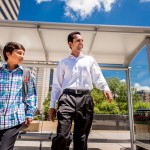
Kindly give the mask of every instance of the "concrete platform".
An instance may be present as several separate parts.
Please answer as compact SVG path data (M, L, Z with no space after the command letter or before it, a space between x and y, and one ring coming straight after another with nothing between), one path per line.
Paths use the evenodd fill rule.
M92 130L89 136L88 145L88 150L117 150L130 148L130 132L128 131L122 131L98 130ZM43 131L42 135L40 132L32 132L22 135L21 134L21 139L18 139L15 144L15 149L13 150L50 150L51 144L51 139L54 135L55 137L55 132L52 133L48 131ZM71 142L70 150L74 150L72 148L73 146Z

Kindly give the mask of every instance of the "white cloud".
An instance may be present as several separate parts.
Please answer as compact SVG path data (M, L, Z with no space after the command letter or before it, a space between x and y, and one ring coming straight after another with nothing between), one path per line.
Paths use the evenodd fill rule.
M142 86L138 83L135 83L134 86L137 90L138 91L143 90L150 91L150 87L148 86Z
M150 0L140 0L140 3L150 2Z
M43 2L49 2L53 0L37 0L35 1L39 4Z
M83 19L89 16L91 16L91 15L94 11L95 10L108 12L111 11L112 7L112 5L116 3L117 0L61 0L59 1L64 1L65 3L65 15L71 17L71 18L75 18L79 16Z
M120 82L124 82L125 84L126 80L125 79L121 79L123 80L120 80Z
M75 20L73 21L77 20L77 17L70 12L70 8L66 7L65 8L65 16L69 17L73 20Z
M100 0L101 6L102 4L104 6L104 10L107 12L111 11L112 7L112 5L117 1L115 0Z
M113 4L115 4L117 0L60 0L58 1L65 2L65 6L64 10L65 12L65 16L72 18L74 20L75 20L79 17L82 17L80 18L85 19L87 17L92 15L92 14L95 10L100 11L110 12L112 8ZM53 0L36 0L37 4L39 4L43 2L49 2Z

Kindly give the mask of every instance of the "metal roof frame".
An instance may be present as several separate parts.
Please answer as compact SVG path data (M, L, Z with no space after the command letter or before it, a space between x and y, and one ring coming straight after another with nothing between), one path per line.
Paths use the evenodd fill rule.
M73 24L51 23L28 22L10 21L0 21L0 31L3 36L0 37L0 46L3 47L5 43L11 40L22 43L26 49L26 53L24 63L30 65L48 66L55 67L60 60L60 59L68 56L70 52L67 43L67 36L70 32L75 31L80 31L84 39L84 47L83 51L85 54L92 55L100 65L107 66L104 68L118 68L128 68L130 64L133 59L146 43L146 39L150 37L150 28L148 27L119 26L93 25Z

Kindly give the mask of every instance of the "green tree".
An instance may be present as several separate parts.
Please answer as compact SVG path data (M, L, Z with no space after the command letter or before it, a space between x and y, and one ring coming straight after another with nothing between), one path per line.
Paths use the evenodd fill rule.
M97 114L117 114L119 113L119 109L116 102L114 100L112 103L108 103L102 91L101 91L94 86L93 90L91 91L91 95L93 99L94 103L94 113Z
M43 102L44 109L43 113L45 117L46 121L48 119L49 115L50 102L51 92L48 92L48 94L46 98L45 99L44 104Z
M108 103L108 102L109 101L105 100L101 102L98 106L100 114L119 114L119 109L116 102L114 100L112 103Z
M91 90L91 95L93 99L94 103L95 106L102 102L105 98L103 92L98 89L94 86L92 92Z
M107 79L108 84L114 96L114 100L117 102L119 109L119 113L122 114L128 114L128 99L127 90L127 86L126 82L122 81L121 82L118 78L114 77L112 78ZM131 88L131 93L132 97L133 105L137 103L138 102L142 101L142 100L139 94L137 94L136 88L132 87Z
M97 89L94 87L91 93L91 95L93 99L95 105L94 108L94 112L96 113L107 114L105 113L112 114L128 114L128 104L127 87L126 82L122 81L115 77L113 77L108 79L107 78L107 82L113 95L113 102L111 104L107 102L102 92ZM131 90L133 105L137 105L138 102L143 103L140 95L138 95L135 88L133 87L132 86ZM143 108L147 107L143 104ZM137 107L134 107L134 109L135 111Z
M139 109L150 109L150 103L148 102L144 102L138 101L140 102L135 103L133 107L134 111L138 110Z

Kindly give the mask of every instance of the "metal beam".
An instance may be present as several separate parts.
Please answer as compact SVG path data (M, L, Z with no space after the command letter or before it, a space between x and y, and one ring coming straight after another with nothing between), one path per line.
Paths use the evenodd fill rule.
M77 30L77 29L89 32L95 32L95 28L99 29L98 30L98 32L110 32L121 33L128 34L132 33L133 34L137 34L150 35L150 28L148 27L141 27L135 26L137 27L127 26L123 26L103 25L95 25L75 24L59 23L60 24L52 23L46 23L28 22L22 21L24 22L18 21L7 21L9 20L1 21L0 19L0 27L6 27L27 28L36 28L38 25L40 29L46 29L51 30L49 29L55 30L53 29L62 30Z
M98 28L96 26L96 33L95 31L94 36L91 43L88 53L90 56L92 49L92 48L94 44L95 39L97 34Z
M35 63L31 63L33 62L29 63L25 62L24 64L23 62L23 66L34 67L41 67L52 68L56 68L58 64L59 63L46 63L48 64L44 63L37 63L39 62ZM126 70L129 68L124 67L120 67L108 66L100 66L101 70Z
M40 39L43 49L43 51L45 58L46 63L48 63L48 56L45 44L43 38L41 31L38 29L40 28L38 24L37 26L37 29L38 35Z
M148 60L149 72L150 74L150 38L149 36L146 40L146 44L147 54Z
M133 112L133 108L132 97L131 90L130 75L130 66L126 71L126 78L127 88L128 102L129 116L130 128L130 132L131 146L131 150L134 150L134 144L135 140L134 133L134 123Z
M134 58L140 51L144 46L146 43L146 39L144 39L136 48L127 60L127 57L125 60L124 65L129 67L129 66L131 62Z

